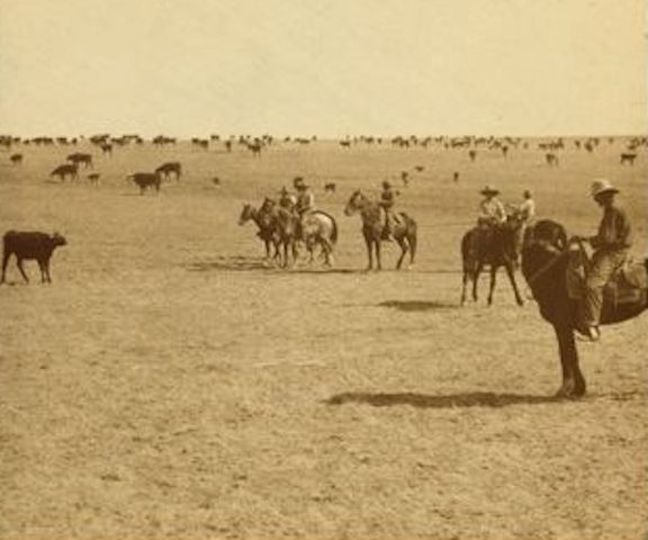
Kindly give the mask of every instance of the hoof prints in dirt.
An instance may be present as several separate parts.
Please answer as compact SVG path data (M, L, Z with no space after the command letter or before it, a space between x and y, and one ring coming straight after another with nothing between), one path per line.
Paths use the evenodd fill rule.
M414 393L372 393L350 392L335 395L324 402L329 405L341 405L347 403L362 403L377 407L407 405L420 408L431 408L480 407L492 407L496 408L505 406L514 405L546 404L561 401L561 399L553 396L542 396L507 394L499 394L487 392L479 392L437 396Z

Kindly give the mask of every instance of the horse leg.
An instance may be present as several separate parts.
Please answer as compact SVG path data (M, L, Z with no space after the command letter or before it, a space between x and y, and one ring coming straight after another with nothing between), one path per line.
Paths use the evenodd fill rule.
M372 241L369 237L365 237L365 241L367 250L368 258L368 265L366 269L367 270L372 270L373 266L373 250Z
M401 268L402 263L406 255L408 250L408 246L405 237L400 237L396 239L402 251L397 263L396 268L397 270Z
M586 383L579 366L579 362L577 349L573 331L569 324L561 323L558 324L554 323L554 328L558 340L563 380L560 389L557 391L556 396L569 398L582 397L586 392Z
M491 264L490 273L490 286L488 300L488 306L492 305L494 291L496 283L496 280L497 266L493 264Z
M523 306L524 302L521 296L515 280L514 272L512 263L506 263L505 266L506 271L514 291L515 296L518 306Z
M482 262L478 262L475 270L472 277L473 279L473 285L472 296L475 303L478 299L478 295L477 293L479 277L481 272L483 268L483 264Z
M469 283L470 276L469 272L464 270L463 274L462 283L462 289L460 305L462 306L465 305L467 288L468 281Z
M327 266L331 266L332 262L332 256L333 248L331 243L325 238L321 238L321 243L325 259L324 264Z
M376 268L379 272L382 268L381 261L381 242L379 238L375 240L376 260Z

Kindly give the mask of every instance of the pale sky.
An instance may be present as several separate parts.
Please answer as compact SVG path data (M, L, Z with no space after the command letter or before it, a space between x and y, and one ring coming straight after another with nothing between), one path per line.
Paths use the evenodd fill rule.
M343 136L347 134L480 134L513 135L626 134L645 133L648 125L646 14L644 0L0 0L0 132L26 136L137 132L148 137L160 133L182 137L247 133L252 134Z

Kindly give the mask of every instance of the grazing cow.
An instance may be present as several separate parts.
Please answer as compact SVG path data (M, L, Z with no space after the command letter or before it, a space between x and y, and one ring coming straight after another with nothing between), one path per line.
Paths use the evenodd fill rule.
M15 153L17 154L12 154L10 157L10 161L11 161L13 165L21 164L23 160L23 155L19 153Z
M629 163L627 164L633 165L637 155L636 153L622 153L620 156L620 164Z
M401 171L401 179L403 183L404 186L408 186L409 180L409 175L407 171Z
M453 180L456 184L459 180L459 172L455 171L453 174Z
M55 169L50 173L50 176L58 176L61 181L65 181L65 177L69 175L73 179L78 178L78 167L76 163L72 164L65 164L61 165Z
M325 184L324 189L325 192L335 193L336 191L336 183L332 182L330 182Z
M179 181L182 171L180 162L167 162L159 166L155 171L156 173L163 175L164 179L168 180L171 173L175 174L176 181Z
M476 150L470 150L468 154L471 161L472 162L474 162L476 158L477 153Z
M509 147L505 145L501 147L501 150L504 157L507 157L508 152L509 148Z
M217 186L219 186L221 185L221 181L219 177L213 177L212 179L212 183Z
M345 140L339 142L340 146L341 146L344 148L350 148L351 144L351 142L347 140Z
M226 140L228 141L225 141L225 147L227 152L231 152L232 148L232 142L230 140Z
M91 154L79 153L75 153L68 155L66 159L76 165L83 163L85 168L93 167L92 156Z
M547 165L554 166L558 166L559 164L559 159L557 155L552 153L546 153L545 158Z
M156 191L159 192L160 191L161 179L159 173L143 173L135 173L127 177L127 180L132 180L140 189L140 195L143 195L146 189L155 187Z
M92 174L88 174L87 177L90 182L94 184L98 184L99 182L100 174L98 173L90 173Z
M102 149L103 154L109 154L111 157L113 148L112 144L106 143L100 145L101 151Z
M413 168L418 172L422 172L424 170L424 166L420 165L418 165Z
M252 152L253 156L261 156L261 150L262 146L260 142L255 142L253 143L247 143L247 148Z
M49 264L52 253L56 247L67 245L66 239L57 233L50 235L40 232L20 232L11 230L6 232L3 238L3 250L2 273L0 280L0 284L5 282L5 278L8 261L11 255L15 253L18 268L26 283L30 282L23 268L23 260L37 260L41 273L42 283L51 282Z

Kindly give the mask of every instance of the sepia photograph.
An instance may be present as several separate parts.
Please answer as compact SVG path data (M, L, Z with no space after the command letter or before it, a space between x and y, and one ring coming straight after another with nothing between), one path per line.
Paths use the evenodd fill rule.
M648 2L634 0L0 0L0 540L250 539L359 540L639 540L648 538Z

